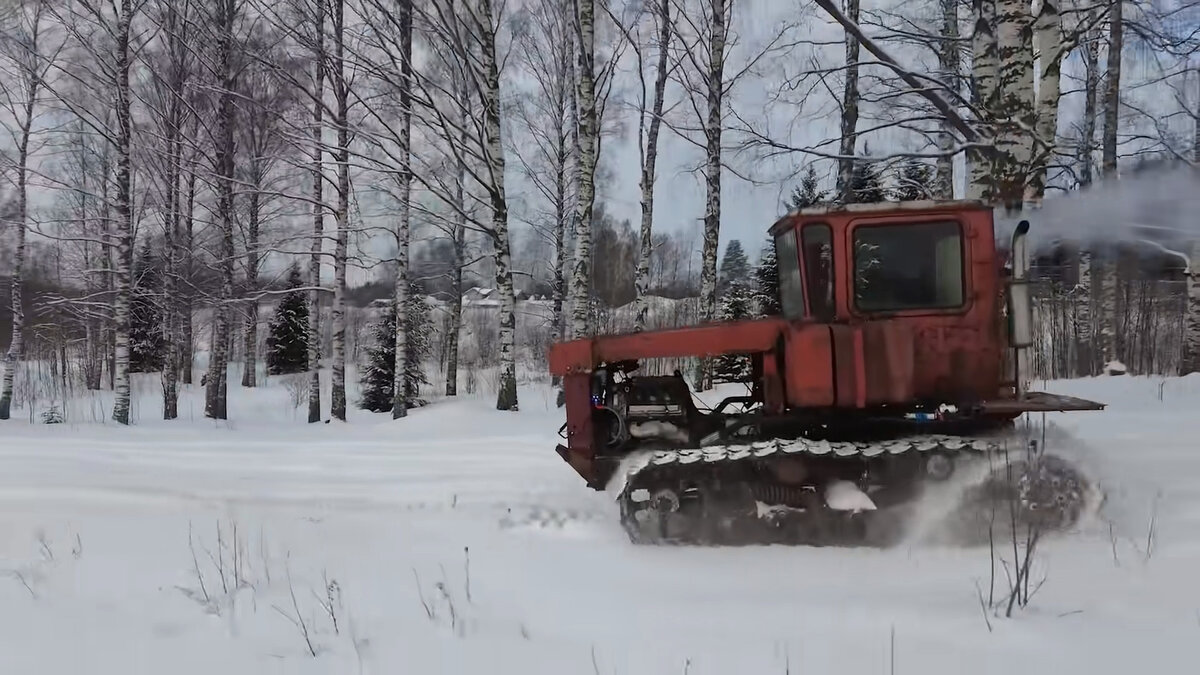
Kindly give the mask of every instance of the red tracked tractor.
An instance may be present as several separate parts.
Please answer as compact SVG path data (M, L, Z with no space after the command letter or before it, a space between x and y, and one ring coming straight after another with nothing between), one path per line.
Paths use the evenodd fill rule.
M1012 441L1016 418L1027 412L1101 410L1104 404L1025 389L1032 319L1027 280L1026 220L1017 225L1007 250L996 242L992 207L973 201L923 201L795 210L770 227L777 254L781 315L762 319L578 339L552 345L549 356L551 373L562 378L566 418L557 452L595 490L615 489L624 527L634 542L719 544L782 543L885 545L902 537L917 500L928 488L984 461L983 478L961 493L951 515L1002 513L1043 529L1069 526L1077 520L1091 490L1085 478L1067 462ZM639 360L669 357L710 357L737 354L750 361L749 394L727 398L708 410L699 409L683 376L638 376Z

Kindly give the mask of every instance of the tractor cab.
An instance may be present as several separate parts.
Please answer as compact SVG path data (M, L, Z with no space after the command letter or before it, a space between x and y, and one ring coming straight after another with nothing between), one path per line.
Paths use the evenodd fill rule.
M980 296L998 293L994 279L995 250L991 208L977 202L909 202L838 206L836 211L823 206L791 212L772 227L778 261L781 308L785 319L822 323L841 323L900 316L962 316L970 313Z

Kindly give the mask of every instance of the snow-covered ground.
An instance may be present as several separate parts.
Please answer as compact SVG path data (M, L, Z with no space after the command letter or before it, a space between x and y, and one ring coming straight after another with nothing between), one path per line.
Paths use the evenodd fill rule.
M127 429L94 421L107 417L108 401L81 402L66 425L13 420L0 426L0 674L516 673L527 674L906 673L1191 673L1200 660L1200 377L1166 380L1121 377L1050 384L1050 390L1111 402L1108 411L1050 416L1075 438L1050 447L1080 459L1102 481L1109 497L1098 520L1039 549L1034 577L1045 581L1028 607L1007 620L981 612L978 587L986 592L991 564L988 548L905 547L884 551L772 547L727 549L633 547L620 531L610 497L589 491L553 450L563 418L548 387L521 387L522 412L497 413L489 396L437 402L399 422L354 410L349 424L305 424L280 379L257 391L242 390L231 376L230 423L203 420L201 390L187 391L180 421L160 422L152 378L142 382L139 425Z

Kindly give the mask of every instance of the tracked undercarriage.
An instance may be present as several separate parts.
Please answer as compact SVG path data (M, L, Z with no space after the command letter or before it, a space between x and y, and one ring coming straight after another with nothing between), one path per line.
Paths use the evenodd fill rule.
M833 442L800 438L686 449L644 451L628 458L618 476L622 522L632 541L644 544L742 545L767 543L854 546L889 546L923 529L924 536L955 542L985 541L989 527L1017 525L1051 531L1072 527L1089 504L1092 489L1085 476L1063 459L1037 451L1035 440L1028 446L1015 434L971 438L942 435L920 435L880 442Z

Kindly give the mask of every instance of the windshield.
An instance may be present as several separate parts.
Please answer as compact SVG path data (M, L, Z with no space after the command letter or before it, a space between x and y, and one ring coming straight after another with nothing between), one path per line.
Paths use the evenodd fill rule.
M898 311L920 309L948 309L962 306L964 301L963 252L961 226L952 221L916 224L864 225L856 228L853 235L854 257L854 298L857 309L870 312Z

